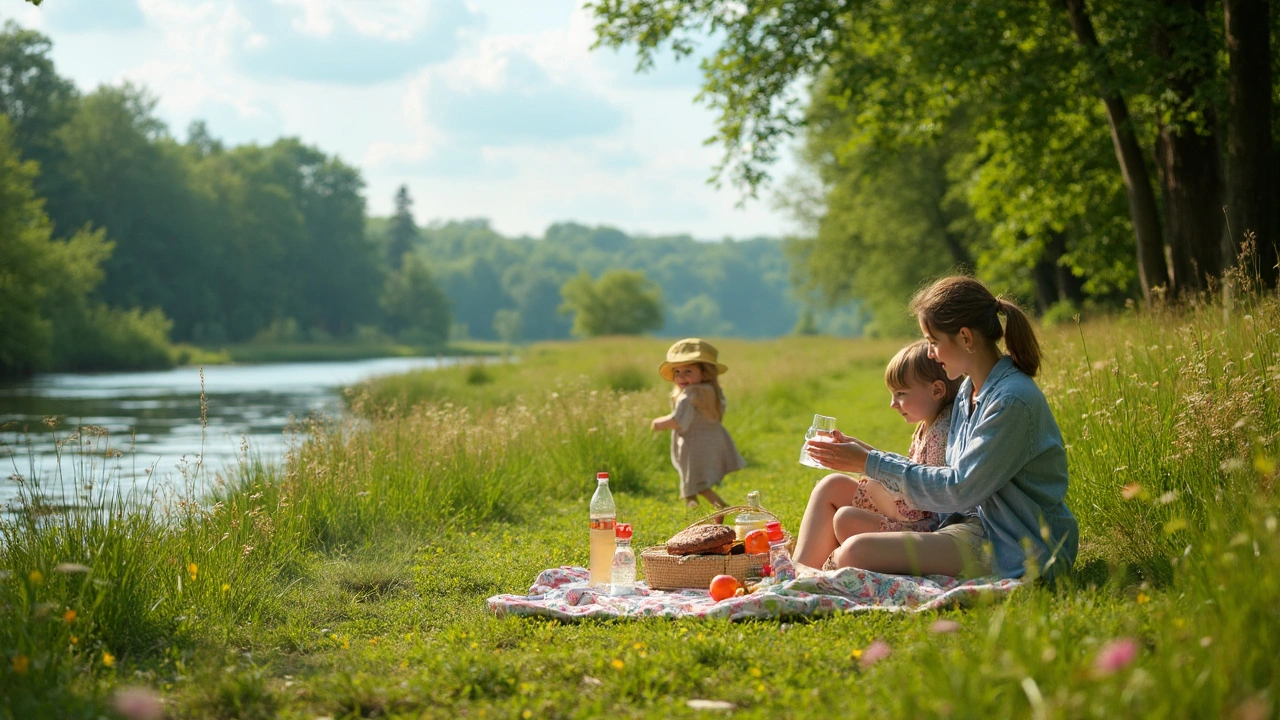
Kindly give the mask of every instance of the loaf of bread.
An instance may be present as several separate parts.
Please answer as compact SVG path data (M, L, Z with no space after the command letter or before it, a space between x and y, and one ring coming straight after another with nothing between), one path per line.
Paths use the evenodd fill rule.
M729 554L735 539L735 532L731 527L720 525L699 525L682 530L666 542L667 553L671 555L714 554Z

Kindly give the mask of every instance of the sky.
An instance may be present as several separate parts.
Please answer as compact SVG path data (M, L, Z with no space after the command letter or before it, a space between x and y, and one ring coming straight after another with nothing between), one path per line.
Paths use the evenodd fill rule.
M696 61L663 57L652 72L636 75L633 51L591 50L594 22L579 0L47 0L39 7L7 0L0 16L49 35L58 71L84 90L125 81L145 85L159 100L157 112L179 139L193 119L205 119L212 134L230 145L296 136L362 169L370 214L389 215L397 186L408 185L419 223L486 216L502 234L539 236L550 223L565 221L610 225L632 234L689 234L701 238L780 236L796 228L786 211L775 207L772 189L743 204L740 190L706 183L723 151L703 142L714 133L714 112L694 101L702 79ZM774 176L784 180L795 170L790 158L780 161Z

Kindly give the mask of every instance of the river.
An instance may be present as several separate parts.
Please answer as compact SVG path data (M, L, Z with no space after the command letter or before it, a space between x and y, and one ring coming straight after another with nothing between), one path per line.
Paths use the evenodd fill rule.
M7 506L17 499L20 483L38 482L52 503L72 502L71 495L86 496L85 479L94 484L93 495L153 487L158 483L182 480L181 466L193 467L203 453L203 467L215 471L238 461L247 447L249 453L269 462L279 460L290 444L286 431L292 420L315 413L338 414L344 412L341 389L372 377L455 364L458 358L419 357L370 359L353 361L210 366L203 369L206 423L201 422L201 368L183 367L165 371L88 374L46 374L23 382L0 384L0 502ZM67 439L80 428L79 438ZM77 442L84 451L72 452Z

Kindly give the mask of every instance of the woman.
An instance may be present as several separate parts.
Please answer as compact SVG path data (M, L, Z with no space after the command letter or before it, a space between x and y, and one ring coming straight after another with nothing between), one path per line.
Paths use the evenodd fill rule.
M1012 301L996 298L980 281L967 277L949 277L918 293L910 306L929 345L929 355L943 366L951 379L966 376L952 411L945 467L916 465L900 455L879 451L855 438L837 433L834 442L810 441L810 454L827 468L865 475L920 509L950 514L935 533L900 532L859 534L838 545L832 525L837 510L850 504L858 482L846 474L827 475L813 490L797 537L796 560L817 568L833 553L836 565L897 574L969 576L997 573L1003 577L1053 577L1070 567L1077 553L1078 525L1064 501L1068 483L1066 455L1059 429L1041 390L1032 379L1040 365L1040 346L1026 314Z

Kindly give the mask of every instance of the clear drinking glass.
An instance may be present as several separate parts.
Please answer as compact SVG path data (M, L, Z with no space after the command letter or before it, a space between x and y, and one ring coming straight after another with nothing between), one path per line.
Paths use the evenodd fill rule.
M831 441L836 427L836 418L819 414L815 414L811 427L806 431L804 444L801 450L799 462L804 465L816 468L825 468L808 454L808 441L815 439L823 441Z

